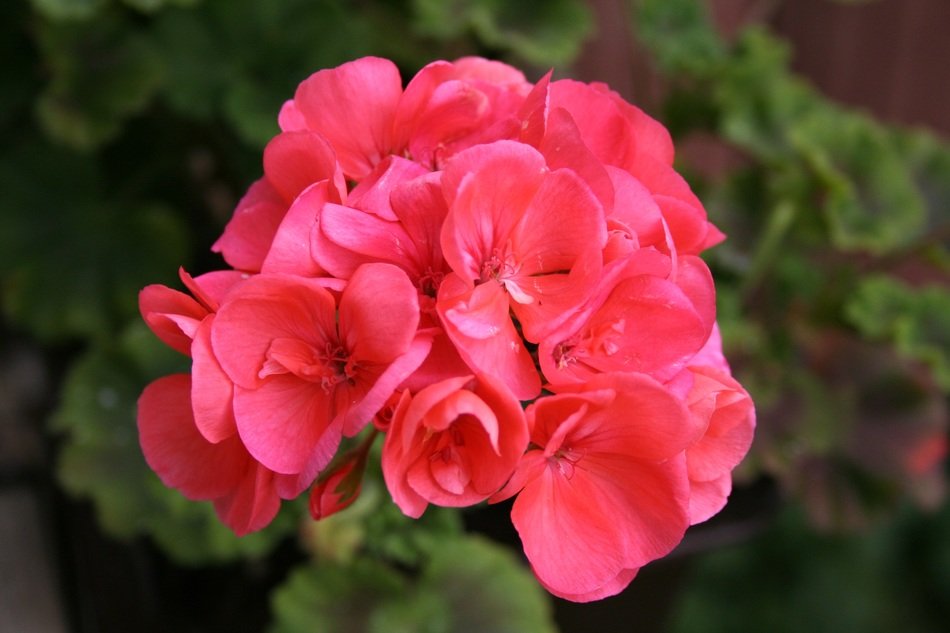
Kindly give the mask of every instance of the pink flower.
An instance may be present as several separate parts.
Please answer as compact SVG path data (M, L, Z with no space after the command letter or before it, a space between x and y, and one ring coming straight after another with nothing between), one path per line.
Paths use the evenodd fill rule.
M181 269L180 276L185 285L191 290L193 297L160 285L148 286L140 292L139 305L143 318L157 336L176 350L193 357L191 399L197 428L209 442L218 442L237 432L231 407L232 385L224 374L210 350L210 329L219 304L230 290L244 281L243 275L235 271L218 271L206 274L194 279Z
M506 387L496 379L485 375L477 377L467 376L447 379L424 388L414 396L404 393L387 432L382 458L383 474L394 501L406 515L420 517L429 503L452 507L469 506L487 499L508 480L527 445L528 429L520 404Z
M162 377L146 387L138 401L138 429L141 448L148 464L167 486L177 489L190 500L212 500L218 517L237 534L242 535L261 529L271 522L280 507L280 499L295 498L310 483L295 476L279 475L265 468L251 457L237 436L233 435L217 443L210 442L200 434L192 416L190 378L186 373Z
M539 363L546 379L556 385L586 382L593 374L609 372L641 372L664 382L676 375L703 346L709 336L715 315L713 281L705 265L699 258L680 258L675 278L670 258L652 249L643 249L630 254L604 275L596 292L583 308L576 311L568 323L542 341L539 347Z
M326 199L338 202L346 198L346 186L333 150L321 136L308 131L280 133L270 141L264 151L264 177L255 182L240 201L222 235L211 248L215 252L220 252L228 264L236 269L259 273L280 226L292 203L311 184L326 181Z
M540 582L553 594L575 601L590 601L620 592L641 566L668 553L681 539L688 524L689 487L684 450L697 434L684 405L657 382L641 374L598 374L573 391L540 398L525 410L531 430L531 445L509 483L492 501L498 501L518 492L512 510L512 520L522 540L526 556Z
M697 254L725 238L708 220L705 210L686 182L673 168L673 147L668 131L643 111L628 103L602 84L586 84L571 80L562 80L548 83L545 77L527 99L522 113L528 125L520 140L538 147L551 162L551 151L544 148L561 146L568 120L577 131L571 135L584 145L594 159L581 162L620 169L633 176L649 190L660 210L675 248L682 253ZM600 171L589 167L580 170L575 164L573 168L584 178L595 192L601 192L609 187ZM598 193L609 210L609 194ZM576 156L579 150L575 149L571 153Z
M514 313L526 341L537 342L566 319L588 298L601 271L601 252L606 241L606 227L602 207L585 183L570 169L548 170L541 154L524 144L502 141L473 148L456 156L447 167L441 182L450 207L441 234L442 253L452 270L440 287L437 306L443 325L469 366L502 377L521 400L536 396L540 386L537 371L508 312Z
M215 318L211 334L211 350L234 387L233 407L238 432L251 454L268 468L284 474L307 473L311 478L330 461L343 434L353 436L366 425L400 383L419 365L431 345L427 336L415 336L419 315L415 290L402 270L387 264L367 264L356 271L343 292L338 306L320 281L279 274L262 274L248 280L227 299Z
M442 162L454 153L474 144L515 136L519 128L515 114L530 86L519 71L500 63L477 58L465 58L454 62L436 61L420 70L403 92L399 70L387 59L365 57L332 69L319 71L300 84L293 99L284 104L279 119L282 130L312 130L323 136L333 148L347 177L359 181L371 173L377 165L390 155L405 155L430 169L440 169Z
M725 504L732 487L731 472L746 455L752 442L756 420L753 402L744 388L730 375L721 351L721 344L717 328L710 341L691 363L686 373L693 381L686 398L690 414L702 430L700 438L687 449L687 466L691 489L690 506L690 524L705 521L720 511Z

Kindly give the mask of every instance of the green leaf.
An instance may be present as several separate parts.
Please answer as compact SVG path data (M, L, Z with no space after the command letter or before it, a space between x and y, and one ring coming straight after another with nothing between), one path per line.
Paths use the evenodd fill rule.
M137 313L137 292L147 283L168 279L186 258L187 240L184 225L170 209L154 203L124 203L118 199L105 200L99 189L99 172L91 159L32 141L0 156L0 207L5 208L0 235L0 255L3 308L12 319L44 340L57 340L75 336L111 338L117 325Z
M93 20L79 22L39 22L38 27L38 40L50 73L50 81L37 103L37 111L41 125L52 138L76 148L89 149L113 138L127 118L142 111L159 89L162 79L162 62L152 42L124 18L109 12Z
M873 276L862 281L858 289L846 306L846 313L851 322L867 337L892 341L898 351L907 357L926 363L932 370L937 381L945 391L950 391L950 289L937 285L914 289L892 278L884 276Z
M828 110L821 110L797 123L790 133L793 142L822 180L827 189L826 211L833 243L842 250L866 250L876 254L884 254L905 246L919 237L924 229L925 213L923 201L896 146L884 130L861 116Z
M946 504L936 517L906 513L896 520L859 535L838 536L815 534L805 525L799 512L787 509L776 523L752 540L734 547L718 549L699 560L671 612L673 616L669 630L675 633L731 633L739 631L767 631L778 633L861 631L867 633L888 633L892 631L938 632L944 629L950 589L944 572L934 570L935 559L947 560L947 540L939 530L947 528L950 506Z
M274 623L269 633L300 633L314 631L329 633L550 633L555 631L547 596L527 569L511 552L482 538L457 536L437 541L422 564L420 576L415 577L399 573L376 558L358 557L345 564L333 561L317 561L311 566L298 569L273 596Z
M300 567L292 573L286 582L275 590L271 597L273 614L273 621L269 633L365 633L378 630L371 624L380 605L389 601L398 602L406 592L407 579L384 564L374 561L361 559L345 565L330 562Z
M451 2L436 0L413 0L417 19L416 26L421 33L444 39L461 37L470 31L483 43L491 47L509 51L528 62L547 68L567 64L576 57L584 40L591 31L592 23L590 13L584 3L573 0L506 2L502 0L455 0Z
M469 536L446 541L434 550L420 582L421 591L436 595L446 604L450 619L447 631L454 633L550 633L555 631L548 597L534 577L512 551L481 537Z
M40 13L52 19L61 20L69 20L89 18L97 13L107 4L107 0L30 0L33 7Z
M642 0L636 3L635 26L638 36L653 53L659 66L665 73L687 75L702 75L708 73L717 63L721 62L725 52L724 46L712 27L707 7L702 3L691 0Z

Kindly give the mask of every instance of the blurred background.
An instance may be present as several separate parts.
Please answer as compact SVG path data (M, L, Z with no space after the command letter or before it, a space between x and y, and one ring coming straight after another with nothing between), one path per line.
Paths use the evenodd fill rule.
M784 632L939 632L950 622L950 503L946 500L950 324L950 3L944 0L276 0L14 0L0 4L0 624L2 633L67 632L537 631ZM549 599L520 566L518 543L502 506L458 514L431 512L418 524L403 519L371 479L356 507L315 526L300 504L288 504L272 527L240 540L217 523L210 508L165 489L143 463L135 432L135 400L147 381L188 366L154 339L137 317L137 291L149 282L176 285L179 265L196 274L224 266L209 250L246 187L261 174L261 149L277 131L276 110L310 72L368 54L392 58L408 78L429 60L478 54L509 61L535 80L553 66L556 76L605 82L668 126L676 141L678 165L729 239L706 256L717 280L720 323L732 368L758 404L758 433L725 512L694 529L672 555L648 566L622 595L585 606Z

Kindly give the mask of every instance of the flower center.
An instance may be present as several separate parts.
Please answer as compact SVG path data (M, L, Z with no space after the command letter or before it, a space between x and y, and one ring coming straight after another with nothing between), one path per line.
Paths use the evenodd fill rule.
M491 256L482 264L479 281L483 283L492 280L502 283L507 279L516 275L520 268L511 252L510 243L504 250L497 248L493 249Z
M280 374L291 374L310 382L319 382L324 389L329 392L338 384L347 381L352 382L359 368L349 357L348 351L337 341L326 341L322 349L300 339L278 338L272 341L266 355L265 361L259 373L260 378Z

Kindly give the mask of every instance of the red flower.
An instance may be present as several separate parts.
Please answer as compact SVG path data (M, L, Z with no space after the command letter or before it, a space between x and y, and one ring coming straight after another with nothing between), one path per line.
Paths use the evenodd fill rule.
M141 448L148 464L167 486L177 489L191 500L212 500L218 517L237 534L242 535L261 529L271 522L280 507L280 499L293 499L310 483L297 476L277 474L263 466L249 455L236 434L213 444L205 438L196 427L191 408L191 382L188 374L177 374L158 379L146 387L138 401L138 428Z
M418 518L429 503L452 507L473 505L490 497L508 480L527 445L528 429L520 404L503 384L490 376L463 376L442 381L425 388L412 397L404 392L387 433L382 458L383 474L394 501L406 515Z
M498 501L518 492L512 510L512 519L534 571L541 583L554 594L574 601L590 601L622 591L641 566L668 553L680 541L688 524L689 487L684 450L697 434L684 405L656 381L639 374L599 374L574 391L540 398L526 410L531 431L531 445L506 488L492 500Z
M417 367L428 351L430 339L415 336L419 317L416 291L402 271L388 264L367 264L355 272L339 300L339 319L334 298L318 281L285 275L260 275L246 281L219 310L211 333L212 350L234 386L234 414L238 430L249 452L269 468L287 474L306 472L311 478L331 460L343 433L351 437L360 431L404 379Z

